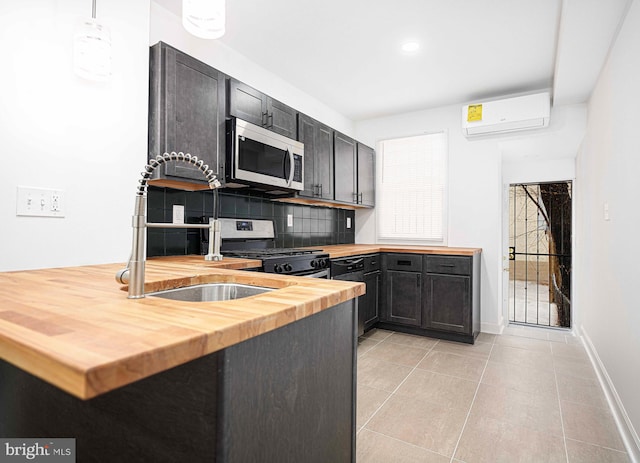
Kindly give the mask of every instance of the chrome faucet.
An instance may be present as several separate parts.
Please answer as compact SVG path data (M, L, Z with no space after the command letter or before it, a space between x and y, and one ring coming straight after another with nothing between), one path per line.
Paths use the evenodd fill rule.
M195 156L188 154L171 152L158 155L147 164L137 187L134 212L132 223L133 231L133 239L131 255L126 268L116 273L116 280L121 283L128 284L128 298L144 298L145 265L146 257L146 228L206 228L210 230L209 247L205 260L212 261L222 260L220 249L221 240L220 235L220 223L217 218L217 189L222 186L211 169ZM209 224L183 224L161 223L150 223L146 222L147 202L147 191L148 181L156 168L170 161L184 162L194 165L202 172L215 195L213 217L209 219Z

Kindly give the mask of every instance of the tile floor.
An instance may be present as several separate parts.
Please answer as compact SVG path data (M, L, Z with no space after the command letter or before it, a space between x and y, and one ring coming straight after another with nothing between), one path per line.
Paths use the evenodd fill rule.
M629 460L595 373L581 342L570 335L555 331L511 327L499 336L482 333L474 346L373 329L360 339L358 350L357 463L498 463L502 462L623 463Z

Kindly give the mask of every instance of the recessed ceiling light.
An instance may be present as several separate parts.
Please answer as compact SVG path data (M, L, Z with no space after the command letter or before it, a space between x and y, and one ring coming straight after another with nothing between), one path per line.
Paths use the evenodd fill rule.
M417 52L420 48L420 44L418 42L414 41L407 41L402 44L401 48L403 52L408 53L413 53Z

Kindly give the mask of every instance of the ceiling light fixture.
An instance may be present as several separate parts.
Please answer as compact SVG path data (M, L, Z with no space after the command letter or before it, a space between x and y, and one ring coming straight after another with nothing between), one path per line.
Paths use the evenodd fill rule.
M216 39L222 37L225 32L225 0L183 0L182 5L182 23L184 28L192 34L198 37L206 39Z
M420 44L418 42L414 41L408 41L404 43L403 43L401 47L402 51L406 53L413 53L417 52L420 48Z
M112 70L111 49L111 36L109 28L96 20L96 0L92 1L92 17L83 21L76 29L74 35L74 45L73 54L74 72L79 76L88 80L101 81L106 81L110 79Z

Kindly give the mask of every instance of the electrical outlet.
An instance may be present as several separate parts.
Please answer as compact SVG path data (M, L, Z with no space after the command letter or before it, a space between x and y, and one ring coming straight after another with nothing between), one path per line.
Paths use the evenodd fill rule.
M173 224L184 224L184 218L185 214L184 213L185 209L184 205L173 205L173 215L172 220Z
M16 216L23 216L50 217L65 217L64 206L64 191L59 189L49 189L17 186L17 193Z
M346 219L346 228L349 229L351 228L351 219L352 218L348 217Z
M287 227L293 227L293 214L287 214Z

